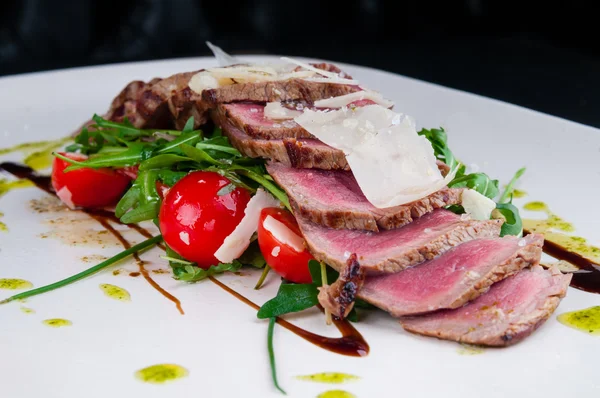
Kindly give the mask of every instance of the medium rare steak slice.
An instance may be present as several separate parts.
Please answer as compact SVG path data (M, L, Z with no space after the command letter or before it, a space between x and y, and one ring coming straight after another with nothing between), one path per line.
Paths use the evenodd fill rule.
M218 108L210 113L215 124L222 128L224 135L228 137L232 145L245 156L266 158L292 167L301 168L340 169L349 169L344 153L323 143L319 140L307 138L299 139L294 138L265 140L252 138L227 118L226 112L220 112Z
M394 229L410 223L415 219L433 211L448 205L461 203L462 188L458 189L445 188L417 201L404 205L383 209L376 208L366 199L352 173L348 171L310 170L300 170L276 163L272 163L267 166L267 171L287 193L296 215L317 224L336 229L358 229L374 231Z
M349 314L353 307L356 296L362 287L365 279L365 273L358 262L356 254L351 254L348 259L345 266L340 272L339 278L333 283L319 288L318 300L322 307L338 318L343 319Z
M431 312L441 309L452 309L457 308L474 299L487 291L491 285L519 272L522 268L539 265L544 239L542 235L536 234L521 238L511 236L473 240L453 248L441 256L417 266L395 274L369 277L358 294L360 298L388 312L395 317Z
M245 83L229 85L213 89L207 89L202 92L202 99L213 107L221 103L242 102L246 101L257 102L271 102L291 100L296 100L305 101L311 103L317 100L340 96L361 90L359 86L355 85L348 85L336 83L328 83L316 82L300 79L289 79L281 81L271 81L255 83Z
M571 274L562 274L557 269L545 270L539 265L530 269L526 269L513 276L493 285L488 292L459 309L445 310L422 316L401 318L401 324L409 332L465 343L492 346L505 346L517 343L529 335L545 322L557 307L562 297L564 297L572 276Z
M368 274L397 272L431 259L461 243L475 239L497 237L500 231L502 220L473 221L443 209L438 209L400 228L374 233L369 231L329 229L313 223L301 217L297 217L298 223L310 250L317 260L325 262L337 270L342 269L350 253L356 253L361 266Z
M293 120L288 120L278 121L270 119L264 117L264 112L265 106L261 104L251 103L235 103L231 104L218 105L216 111L222 114L221 118L227 118L232 124L252 138L263 139L303 138L315 138Z

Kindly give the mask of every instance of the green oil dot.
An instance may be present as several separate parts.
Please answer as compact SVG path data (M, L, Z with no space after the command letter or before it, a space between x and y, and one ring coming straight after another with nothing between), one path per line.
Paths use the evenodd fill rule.
M346 391L340 390L331 390L322 393L317 396L317 398L356 398L356 396Z
M110 284L100 284L100 288L106 296L119 301L131 301L130 293L126 290L120 287Z
M189 373L187 369L179 365L173 364L157 364L140 370L135 373L136 378L144 382L154 384L161 384L183 378L188 376Z
M514 189L513 192L513 197L516 198L522 198L526 196L527 196L527 192L522 190L516 189Z
M56 318L52 318L54 319L49 319L42 321L42 323L49 327L58 328L70 326L72 326L72 322L68 320L64 319Z
M588 334L595 335L600 335L600 306L595 306L582 310L570 312L561 314L557 317L558 321L565 325L581 331Z
M297 380L316 382L322 383L339 384L344 383L350 381L354 381L359 379L359 377L354 375L342 373L332 372L323 372L309 375L305 375L297 376Z
M527 203L524 205L524 209L531 211L548 211L549 209L547 205L543 202L539 201L535 201Z
M32 309L27 307L21 306L20 309L23 313L28 314L35 314L35 310Z
M470 356L483 354L486 351L483 347L475 345L461 343L459 349L456 351L461 355Z
M5 278L0 280L0 289L13 290L29 289L33 288L33 284L27 280L12 278Z

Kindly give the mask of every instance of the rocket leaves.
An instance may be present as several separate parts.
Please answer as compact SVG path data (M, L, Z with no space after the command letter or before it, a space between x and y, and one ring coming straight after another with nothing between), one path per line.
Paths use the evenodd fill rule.
M486 174L481 172L466 174L466 167L457 160L448 146L448 140L447 135L444 129L440 127L439 129L423 129L418 132L419 135L425 137L431 144L437 159L442 161L448 165L451 169L458 167L457 173L454 178L447 186L451 188L466 188L474 190L483 195L493 200L499 195L499 181L491 178ZM522 233L522 222L517 208L510 203L506 203L511 198L515 183L525 173L525 168L521 168L515 174L500 197L497 201L497 207L492 216L504 219L501 231L501 236L508 235L518 235ZM458 214L465 213L461 205L453 205L446 208Z
M93 124L82 129L70 149L88 155L87 160L75 161L59 154L54 155L72 164L65 171L69 171L83 168L130 167L137 173L137 177L116 207L116 214L123 223L134 223L157 218L161 200L157 190L157 183L171 186L189 172L200 170L216 172L228 178L233 185L254 192L260 185L282 202L289 210L290 206L287 195L275 184L266 171L263 160L245 157L229 143L228 139L222 135L220 128L215 128L211 134L207 136L200 130L193 130L194 119L190 118L182 131L171 130L137 129L126 120L121 123L106 120L94 114Z

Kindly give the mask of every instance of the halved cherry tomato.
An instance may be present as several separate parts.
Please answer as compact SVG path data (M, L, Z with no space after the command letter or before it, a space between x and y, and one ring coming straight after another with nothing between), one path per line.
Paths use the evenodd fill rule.
M245 209L250 199L249 191L240 188L228 189L231 182L226 178L214 172L197 171L189 174L177 182L167 193L160 210L159 219L159 225L165 241L173 250L186 259L197 263L200 267L205 269L219 263L214 254L224 241L226 237L230 235L243 218Z
M71 208L80 207L88 208L101 207L113 205L119 200L131 181L130 178L112 169L108 168L95 169L85 168L79 169L67 172L63 172L70 164L66 161L55 157L53 164L53 168L51 178L52 185L58 196L61 200ZM77 161L82 161L88 158L83 155L71 153L61 153L61 155Z
M300 283L311 283L312 280L308 266L308 261L314 258L305 247L305 243L296 221L292 214L285 210L278 208L267 208L262 210L259 221L258 232L258 241L260 249L268 265L275 271L284 278L293 282Z

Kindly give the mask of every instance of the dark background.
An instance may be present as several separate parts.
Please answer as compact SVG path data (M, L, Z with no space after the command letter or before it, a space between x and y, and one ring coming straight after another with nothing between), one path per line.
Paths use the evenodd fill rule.
M209 55L204 40L210 40L232 54L265 53L318 57L370 66L507 101L583 123L600 127L600 38L598 32L598 19L589 2L513 1L464 0L460 1L394 1L372 0L350 1L319 1L313 0L279 1L256 0L247 2L183 0L166 1L156 0L81 0L69 2L46 0L3 0L0 4L0 75L95 64L204 55Z

